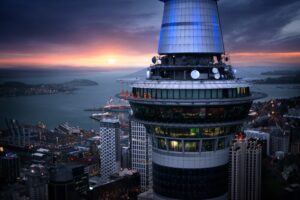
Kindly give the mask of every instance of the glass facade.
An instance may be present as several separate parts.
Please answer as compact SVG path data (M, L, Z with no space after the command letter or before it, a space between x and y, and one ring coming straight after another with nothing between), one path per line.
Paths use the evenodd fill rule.
M137 88L133 88L132 91L132 96L135 98L156 99L184 99L188 100L193 99L218 99L237 98L246 97L251 95L249 88L250 87L239 87L241 88L219 89L157 89Z
M222 196L227 192L228 188L228 165L224 165L212 168L200 169L183 169L167 167L163 166L153 163L153 188L156 193L160 195L172 198L181 199L207 199Z
M218 122L218 123L222 122L235 121L243 119L247 117L249 110L251 106L251 103L235 105L217 106L212 107L194 106L175 106L147 105L135 103L131 103L135 117L142 120L155 122L174 123L207 123Z
M197 138L218 137L227 135L231 135L239 130L239 126L233 126L219 127L199 128L195 127L191 128L179 128L167 127L155 126L151 126L150 128L150 132L156 136L164 137L179 138Z
M159 54L190 53L206 53L210 52L219 53L223 53L224 51L221 31L218 18L218 12L215 1L207 0L196 1L186 0L173 0L171 1L165 1L164 13L160 36L159 49Z
M207 138L203 139L204 138L191 140L192 139L180 139L168 138L156 137L154 136L152 140L153 142L153 149L158 149L166 151L183 152L200 152L215 151L224 149L229 147L229 145L230 137L226 137L210 138L212 139Z

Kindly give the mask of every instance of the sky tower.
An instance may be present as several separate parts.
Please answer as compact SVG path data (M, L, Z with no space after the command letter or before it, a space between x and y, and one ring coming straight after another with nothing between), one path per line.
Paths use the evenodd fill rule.
M128 99L132 107L134 119L145 125L148 133L152 136L153 142L153 188L156 199L228 199L228 177L229 145L235 133L239 131L247 115L253 100L259 98L261 94L251 92L248 84L236 78L231 66L227 64L228 59L225 55L223 40L218 11L217 0L161 0L164 4L164 13L162 23L158 50L159 56L153 57L151 66L147 72L147 79L132 83L132 93L124 98Z

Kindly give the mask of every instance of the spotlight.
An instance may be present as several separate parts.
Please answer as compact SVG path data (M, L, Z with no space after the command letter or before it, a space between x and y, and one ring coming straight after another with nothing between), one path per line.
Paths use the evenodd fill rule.
M196 70L193 70L191 73L192 80L193 79L199 79L200 75L200 72Z

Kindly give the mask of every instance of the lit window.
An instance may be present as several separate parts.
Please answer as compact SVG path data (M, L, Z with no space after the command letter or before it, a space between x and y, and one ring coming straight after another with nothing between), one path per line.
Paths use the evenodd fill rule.
M169 140L169 150L172 151L182 151L182 143L179 141L175 140L171 140L170 142Z
M199 148L198 141L185 141L184 146L184 151L187 152L195 152L199 151Z

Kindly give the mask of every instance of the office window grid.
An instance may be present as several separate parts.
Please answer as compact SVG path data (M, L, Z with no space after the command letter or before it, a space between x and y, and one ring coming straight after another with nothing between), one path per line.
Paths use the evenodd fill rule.
M143 191L146 191L152 188L152 145L151 138L146 132L146 128L141 124L135 121L131 121L131 155L132 169L136 170L140 173L141 177L141 187Z
M107 180L111 174L117 173L120 169L120 157L119 159L120 154L118 153L119 149L119 138L117 137L120 137L118 128L106 127L100 127L100 135L101 141L100 139L101 153L101 176L103 181Z

